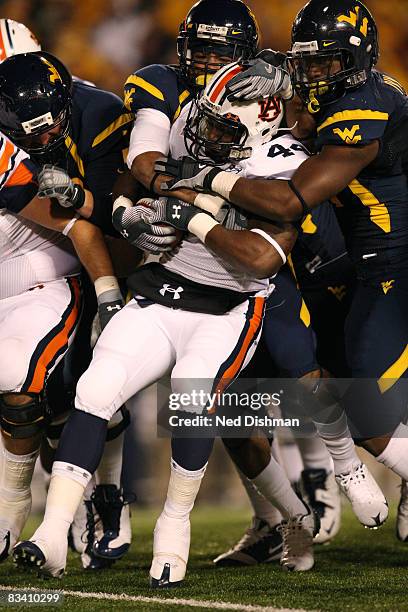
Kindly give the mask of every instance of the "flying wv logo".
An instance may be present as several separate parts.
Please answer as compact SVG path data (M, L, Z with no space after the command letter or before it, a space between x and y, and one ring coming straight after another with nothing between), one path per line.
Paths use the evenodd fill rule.
M392 290L395 281L393 280L389 280L391 281L385 281L381 283L384 294L386 295L391 288Z
M342 301L347 293L347 289L345 285L340 285L342 286L329 286L328 289L335 297L338 301Z
M338 128L333 129L333 133L338 136L347 144L357 144L362 139L362 135L356 135L356 132L360 129L360 125L354 125L351 129L346 128L342 130Z
M343 14L338 16L337 19L338 22L344 22L348 23L356 29L358 28L360 33L365 37L367 36L368 28L368 20L365 16L361 21L359 16L360 6L355 6L355 12L350 10L348 16Z
M276 98L269 98L258 102L260 107L260 112L258 118L266 122L270 122L276 119L279 115L281 111L280 100Z
M59 74L57 70L53 64L44 58L42 56L42 61L46 64L48 69L50 73L49 79L52 84L53 82L53 84L58 80L62 82L61 76Z

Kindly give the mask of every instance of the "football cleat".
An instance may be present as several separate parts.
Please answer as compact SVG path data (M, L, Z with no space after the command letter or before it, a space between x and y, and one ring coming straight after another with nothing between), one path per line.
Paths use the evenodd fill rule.
M167 588L179 586L183 581L185 576L189 553L190 541L190 520L185 518L181 519L170 517L166 514L163 511L156 523L154 531L153 556L152 564L150 570L150 586L153 588Z
M349 500L352 506L354 513L360 522L366 527L375 529L382 525L388 517L388 504L381 490L365 464L362 463L352 468L349 472L338 475L335 478L341 490Z
M12 502L0 494L0 515L5 518L0 519L0 563L7 559L10 552L18 540L30 513L32 500L30 489L20 498L16 495Z
M95 540L92 547L92 553L97 557L110 561L114 561L122 558L128 550L131 542L131 535L130 512L129 503L124 501L121 491L114 485L97 485L91 498L96 511L99 516L103 533L101 537Z
M283 551L280 562L284 569L290 571L308 571L314 566L313 543L313 539L320 527L318 518L312 511L305 515L298 515L290 518L282 523L279 527L283 541Z
M320 520L320 529L313 541L320 544L329 542L338 532L340 528L341 518L341 505L340 492L335 480L333 472L328 472L323 469L307 469L302 472L301 477L300 488L302 492L302 496L305 500L308 506L316 513Z
M408 542L408 484L406 480L402 480L401 489L401 495L397 513L397 522L396 526L397 536L400 541L404 542Z
M244 566L255 565L261 563L268 563L280 559L282 552L282 536L278 529L280 524L271 527L267 522L254 516L252 522L240 540L231 549L215 558L213 562L219 567L234 566Z
M68 545L66 535L62 538L56 538L55 534L50 534L46 523L42 523L30 540L24 541L17 544L13 550L13 559L16 565L21 568L33 570L43 577L48 577L61 578L65 570Z

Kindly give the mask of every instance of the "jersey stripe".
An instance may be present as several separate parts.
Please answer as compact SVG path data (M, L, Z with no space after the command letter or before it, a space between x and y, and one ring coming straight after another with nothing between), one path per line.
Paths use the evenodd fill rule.
M391 221L390 216L385 204L379 202L379 200L365 187L355 179L348 186L354 195L356 195L363 205L369 208L370 217L372 222L382 229L385 233L389 233L391 230Z
M336 113L332 116L328 118L317 128L317 132L319 132L328 126L337 123L344 121L367 120L375 120L388 121L389 117L389 114L384 112L368 110L357 109L355 110L348 110Z
M189 90L185 90L180 94L179 99L179 104L177 109L173 117L173 122L176 120L179 115L180 114L183 103L190 95L190 91Z
M408 369L408 346L407 344L403 352L400 356L387 370L378 380L378 385L382 394L389 390Z
M398 81L393 78L388 76L389 75L383 75L383 77L384 83L392 87L401 93L401 94L406 95L405 89L403 87Z
M33 178L33 174L22 161L18 166L5 185L8 187L17 186L23 186L29 184Z
M82 177L86 176L85 175L84 165L82 160L77 151L77 146L72 139L68 136L67 136L65 140L65 144L70 153L77 165L79 171Z
M106 128L97 136L95 138L92 144L92 148L95 147L108 137L118 129L122 126L131 122L134 120L134 113L128 113L120 116Z
M299 318L308 329L311 323L311 316L308 308L302 296L301 298L301 306L299 312ZM295 280L297 289L300 291L300 289L296 273L291 254L287 255L287 263L293 276Z
M81 298L79 282L77 278L68 278L67 281L71 291L71 300L60 321L38 344L31 358L27 377L22 387L22 391L35 393L39 393L43 390L46 378L49 371L56 361L67 349L69 339L78 324L81 310Z
M238 375L243 366L246 357L262 326L263 319L266 300L261 297L249 298L249 306L244 327L241 333L237 343L231 354L220 367L215 377L212 392L221 395ZM211 409L210 414L216 410Z
M145 90L152 95L160 100L164 101L164 96L162 92L156 87L142 78L135 75L131 75L126 81L125 85L132 84L136 85Z

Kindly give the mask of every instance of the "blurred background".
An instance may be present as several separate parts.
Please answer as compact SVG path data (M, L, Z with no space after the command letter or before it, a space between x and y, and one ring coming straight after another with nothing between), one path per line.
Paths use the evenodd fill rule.
M12 18L25 24L34 32L45 50L52 52L65 62L73 73L121 96L124 82L130 73L149 63L176 63L176 38L179 25L192 5L191 0L33 0L0 0L0 17ZM156 390L152 388L142 392L134 401L132 427L127 431L128 443L126 451L126 489L137 494L139 504L156 504L162 501L167 487L170 451L169 441L156 438ZM379 27L381 56L380 68L395 77L408 89L408 0L366 0L366 4L372 11ZM247 0L256 16L262 30L262 46L284 51L289 48L291 24L297 12L304 4L304 0ZM246 503L245 496L230 462L221 446L217 442L200 496L204 502L238 506ZM399 495L399 482L380 466L368 459L388 498ZM44 478L38 472L34 489L34 507L39 509L44 501ZM214 0L215 10L218 0Z
M192 0L89 0L83 2L77 0L0 0L0 16L11 18L24 23L36 34L44 49L53 53L65 62L72 72L82 78L94 81L97 85L121 95L123 84L129 74L140 67L152 63L171 63L176 61L175 44L179 24L193 3ZM380 68L392 75L408 89L408 0L366 0L366 4L373 13L379 27L381 56ZM285 51L289 46L291 24L298 10L305 4L305 0L248 0L247 4L252 8L261 26L263 46Z

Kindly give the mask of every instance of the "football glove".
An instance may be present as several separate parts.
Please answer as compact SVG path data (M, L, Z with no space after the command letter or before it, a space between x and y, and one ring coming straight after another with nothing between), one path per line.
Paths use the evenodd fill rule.
M66 208L72 207L77 210L83 206L85 202L85 193L82 187L73 183L66 171L56 166L45 164L38 176L39 187L38 198L56 198L60 205Z
M164 191L175 190L182 188L186 188L205 193L211 193L211 186L214 179L222 170L222 169L200 163L185 155L179 160L172 159L171 157L164 157L157 160L154 168L157 173L170 175L174 179L169 179L159 187Z
M162 225L165 221L165 211L166 205L165 200L154 200L149 198L145 198L132 207L127 207L119 205L114 207L112 218L113 224L116 230L127 240L134 246L151 253L161 253L172 250L176 235L174 228L167 225ZM146 205L142 205L143 201Z
M265 50L256 59L243 62L244 71L238 74L230 80L226 87L228 94L227 98L231 101L236 100L255 100L275 96L279 96L285 100L290 100L293 96L293 90L289 73L287 71L285 65L286 56L284 54L270 50Z

